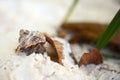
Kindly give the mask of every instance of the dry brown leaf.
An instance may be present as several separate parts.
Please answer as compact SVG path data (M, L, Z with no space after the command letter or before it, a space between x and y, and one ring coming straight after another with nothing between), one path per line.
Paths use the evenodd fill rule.
M92 64L101 64L103 61L102 56L98 49L95 48L93 49L88 53L84 53L81 58L79 62L79 66L83 65Z
M98 38L105 29L107 25L107 24L96 23L92 22L71 22L67 23L64 23L61 27L64 32L66 31L67 34L69 30L72 34L70 39L69 40L70 43L72 44L76 43L85 42L89 43L92 42L96 42ZM111 51L114 51L118 53L120 52L120 31L119 29L113 37L108 44L108 48L109 47Z

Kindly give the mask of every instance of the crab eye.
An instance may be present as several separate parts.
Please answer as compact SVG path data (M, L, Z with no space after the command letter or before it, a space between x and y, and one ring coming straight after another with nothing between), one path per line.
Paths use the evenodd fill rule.
M29 33L29 31L27 29L24 33L23 31L23 35L28 35Z
M29 34L29 32L30 31L21 29L20 32L20 36L25 36Z
M33 36L32 40L33 42L37 42L41 39L39 37L35 36Z

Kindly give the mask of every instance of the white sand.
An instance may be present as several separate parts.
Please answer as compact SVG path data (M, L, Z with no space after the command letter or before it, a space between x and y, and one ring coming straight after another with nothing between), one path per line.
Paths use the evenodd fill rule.
M94 65L83 66L79 68L78 67L77 65L74 65L69 62L70 61L64 60L63 59L64 64L63 66L55 62L51 61L49 57L45 55L37 54L33 54L29 56L24 56L10 55L9 58L8 58L3 61L0 60L0 80L107 80L119 80L120 78L120 73L116 73L118 72L118 69L120 72L120 65L119 68L117 64L113 64L112 63L112 67L114 65L114 69L117 70L117 72L106 70L102 69L104 70L99 71L99 68L102 67L109 67L107 68L111 69L113 68L109 68L111 66L106 64L105 63L101 65L96 66ZM115 79L112 79L113 78Z
M34 54L34 53L29 56L20 56L15 54L14 52L10 54L11 53L5 54L3 58L0 58L0 80L107 80L119 80L120 78L120 65L111 61L104 61L104 63L99 65L95 65L91 64L86 66L81 66L79 69L78 65L73 64L73 60L72 62L71 59L68 54L72 51L71 50L69 44L65 41L61 39L57 38L54 38L62 43L63 43L64 50L63 52L65 56L65 59L63 59L63 65L60 65L60 64L50 60L50 57L46 55L46 52L44 55L40 54ZM100 70L101 66L102 67L107 69L102 69ZM78 52L81 53L81 51Z

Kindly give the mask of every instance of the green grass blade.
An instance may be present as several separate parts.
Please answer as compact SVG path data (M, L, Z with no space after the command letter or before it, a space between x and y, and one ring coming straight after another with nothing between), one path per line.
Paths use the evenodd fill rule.
M64 23L67 22L67 21L71 15L73 11L79 0L73 0L72 4L69 9L67 13L64 18L64 22L63 20Z
M97 45L96 43L96 48L100 49L99 50L105 47L105 46L109 41L115 33L120 27L120 11L119 9L117 13L111 22L103 33L98 40Z

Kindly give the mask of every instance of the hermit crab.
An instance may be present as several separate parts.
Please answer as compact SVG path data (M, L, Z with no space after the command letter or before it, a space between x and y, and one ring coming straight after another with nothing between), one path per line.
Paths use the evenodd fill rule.
M34 52L37 53L44 53L46 50L44 46L43 46L47 41L53 46L54 46L53 43L53 41L48 37L44 34L41 33L37 31L33 31L29 32L31 31L21 29L20 31L19 44L19 45L16 50L17 53L24 52L27 54L25 55L29 55Z
M27 55L27 56L33 53L43 53L41 54L47 53L48 57L49 55L51 59L52 60L61 64L62 64L62 60L67 58L70 59L71 62L76 63L76 61L73 54L72 53L69 45L65 40L58 38L50 37L48 34L39 32L40 31L30 31L21 29L20 32L19 36L20 35L18 42L19 42L19 44L16 49L15 52L18 54L22 54L20 53L24 54L23 53Z

